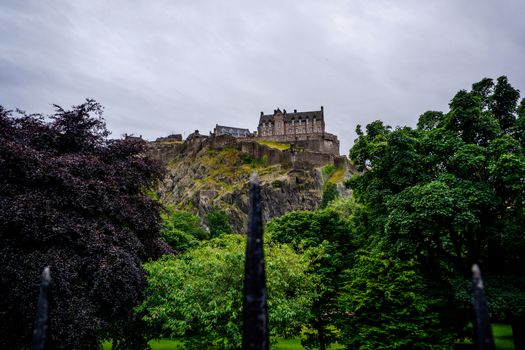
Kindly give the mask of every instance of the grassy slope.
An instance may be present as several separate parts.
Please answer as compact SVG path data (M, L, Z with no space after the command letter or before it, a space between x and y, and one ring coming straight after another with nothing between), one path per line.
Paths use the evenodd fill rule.
M283 151L281 150L286 150L290 149L291 145L289 144L266 140L257 139L256 142L260 144L265 145L271 148L277 149Z
M265 160L252 159L243 155L239 150L231 148L227 148L220 150L209 150L196 160L192 160L192 162L197 162L208 170L192 180L190 185L186 189L187 199L183 198L176 203L172 203L176 209L191 211L191 199L194 193L198 191L215 191L216 193L214 200L219 200L225 195L243 187L253 172L257 171L259 178L262 182L270 182L287 173L280 165L268 166ZM193 165L183 161L173 162L168 164L168 169L175 171L182 166L184 168ZM224 203L220 204L224 206L228 206Z
M343 167L336 167L335 165L331 164L327 164L321 168L321 172L324 179L326 179L325 184L331 183L336 184L344 180L345 170Z

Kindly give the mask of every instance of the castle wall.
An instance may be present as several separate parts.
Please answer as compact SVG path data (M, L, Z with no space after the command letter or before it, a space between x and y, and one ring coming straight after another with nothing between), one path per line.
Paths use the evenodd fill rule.
M267 140L285 143L291 143L300 148L315 152L323 152L338 156L340 151L339 146L339 141L335 135L327 133L321 134L304 134L286 135L277 135L260 137Z
M249 138L237 138L227 135L206 138L204 137L195 137L188 140L182 144L166 144L155 142L150 142L150 152L164 163L177 159L183 155L187 156L196 155L207 149L214 149L233 148L238 149L242 152L248 154L254 159L266 159L268 165L275 165L280 164L287 167L301 168L303 165L308 166L322 166L330 163L338 165L343 165L347 163L346 156L339 156L338 152L328 152L325 150L318 150L320 140L305 140L294 143L301 148L282 151L258 143L254 140Z
M258 136L262 137L271 136L281 136L303 134L310 134L317 133L322 134L324 131L324 121L305 119L307 120L300 120L289 122L284 122L281 117L280 120L277 116L275 122L270 122L262 123L258 128Z

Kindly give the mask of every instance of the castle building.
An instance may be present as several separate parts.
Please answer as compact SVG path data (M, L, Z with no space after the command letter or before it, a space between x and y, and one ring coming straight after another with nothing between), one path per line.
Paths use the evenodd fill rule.
M265 115L261 112L258 129L258 133L259 137L278 136L294 136L302 134L321 134L325 132L324 113L324 109L321 105L321 111L299 112L295 109L293 113L287 113L286 110L281 111L280 109L274 110L273 115Z
M236 137L245 137L254 136L250 133L249 129L238 128L236 127L224 126L216 124L213 133L216 136L224 135L228 135Z
M325 132L324 109L322 105L319 111L298 112L295 109L293 113L289 113L285 110L276 109L273 114L265 115L262 111L260 116L258 128L258 137L264 139L278 142L291 143L301 148L318 152L331 153L335 155L339 155L339 142L336 135Z

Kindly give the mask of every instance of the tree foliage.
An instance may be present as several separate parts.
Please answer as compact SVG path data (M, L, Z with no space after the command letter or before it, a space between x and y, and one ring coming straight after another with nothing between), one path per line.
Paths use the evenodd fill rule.
M347 281L341 291L339 299L340 307L345 314L341 321L341 327L342 331L341 342L352 349L448 349L450 338L448 331L440 330L438 326L438 317L435 308L439 301L429 295L424 280L420 275L413 259L405 261L391 256L379 249L373 249L372 251L359 254L355 265L347 271L345 276Z
M149 325L153 336L182 337L186 349L241 349L242 314L245 242L245 237L240 235L222 235L195 248L178 257L166 256L160 260L147 263L145 267L149 274L145 301L137 310ZM305 273L309 265L307 260L297 254L288 246L269 242L265 245L268 297L269 325L271 336L291 336L298 333L302 324L302 320L307 319L313 291L313 278Z
M487 78L473 85L471 91L461 90L452 99L448 113L430 111L421 115L417 128L399 127L393 130L379 121L369 124L366 134L358 128L358 138L350 152L351 159L364 173L353 178L349 183L358 202L364 205L368 212L366 226L375 246L381 241L385 250L406 262L414 258L427 286L443 301L440 316L442 322L440 327L454 327L458 333L471 312L456 297L455 288L458 280L468 278L471 264L478 263L487 279L487 291L491 280L507 280L507 285L500 289L507 299L520 303L524 276L521 268L525 254L525 160L523 117L525 101L518 104L519 92L509 84L506 77L499 77L496 83ZM525 318L522 308L513 308L507 303L492 302L491 309L499 319L511 322ZM492 290L492 300L500 300L499 296ZM525 330L516 332L524 335Z
M317 294L311 309L312 317L309 321L309 329L306 333L306 339L301 343L308 348L314 347L324 349L337 340L336 320L338 316L339 310L336 300L339 289L343 282L342 272L350 266L355 248L355 238L351 234L352 230L350 222L343 219L339 212L333 209L328 208L323 210L313 211L298 211L288 213L281 217L273 219L267 226L267 234L273 240L291 245L296 251L309 257L311 264L310 273L318 279L320 283L316 286Z
M335 183L328 182L325 187L325 188L323 192L321 203L319 207L323 209L327 207L329 203L336 199L338 196L339 198L339 192Z
M210 238L218 237L223 234L228 234L233 233L227 214L223 210L216 206L212 206L206 217L206 222L209 230Z
M209 234L203 227L200 217L189 212L168 209L166 213L163 216L163 222L161 230L162 238L173 248L175 252L181 253L197 245L201 241L209 238Z
M42 115L16 115L0 107L0 259L0 348L5 349L29 348L35 316L40 274L45 266L50 266L53 298L51 304L49 349L98 349L102 338L114 337L124 347L131 348L145 346L140 337L132 339L128 336L137 332L125 333L133 326L131 309L141 301L140 293L145 286L145 278L141 263L149 258L158 257L166 248L158 238L160 222L159 205L144 194L144 190L154 185L161 173L159 165L145 155L145 143L134 139L110 140L102 118L102 107L91 99L68 111L56 106L56 113L46 120Z

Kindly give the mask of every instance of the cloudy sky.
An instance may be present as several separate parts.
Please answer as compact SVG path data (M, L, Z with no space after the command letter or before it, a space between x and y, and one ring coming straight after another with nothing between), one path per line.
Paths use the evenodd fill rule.
M415 125L418 116L426 110L445 110L454 93L485 77L507 76L514 87L525 92L525 0L450 0L432 1L410 0L295 0L235 1L197 0L46 0L0 0L0 104L11 109L20 108L29 112L52 113L52 103L65 107L80 103L87 97L94 98L105 106L105 118L115 138L126 132L152 139L174 132L188 134L196 129L206 134L218 124L256 129L260 112L270 113L276 108L302 111L317 110L324 105L327 130L340 136L342 153L346 154L355 137L355 126L380 119L391 125Z

